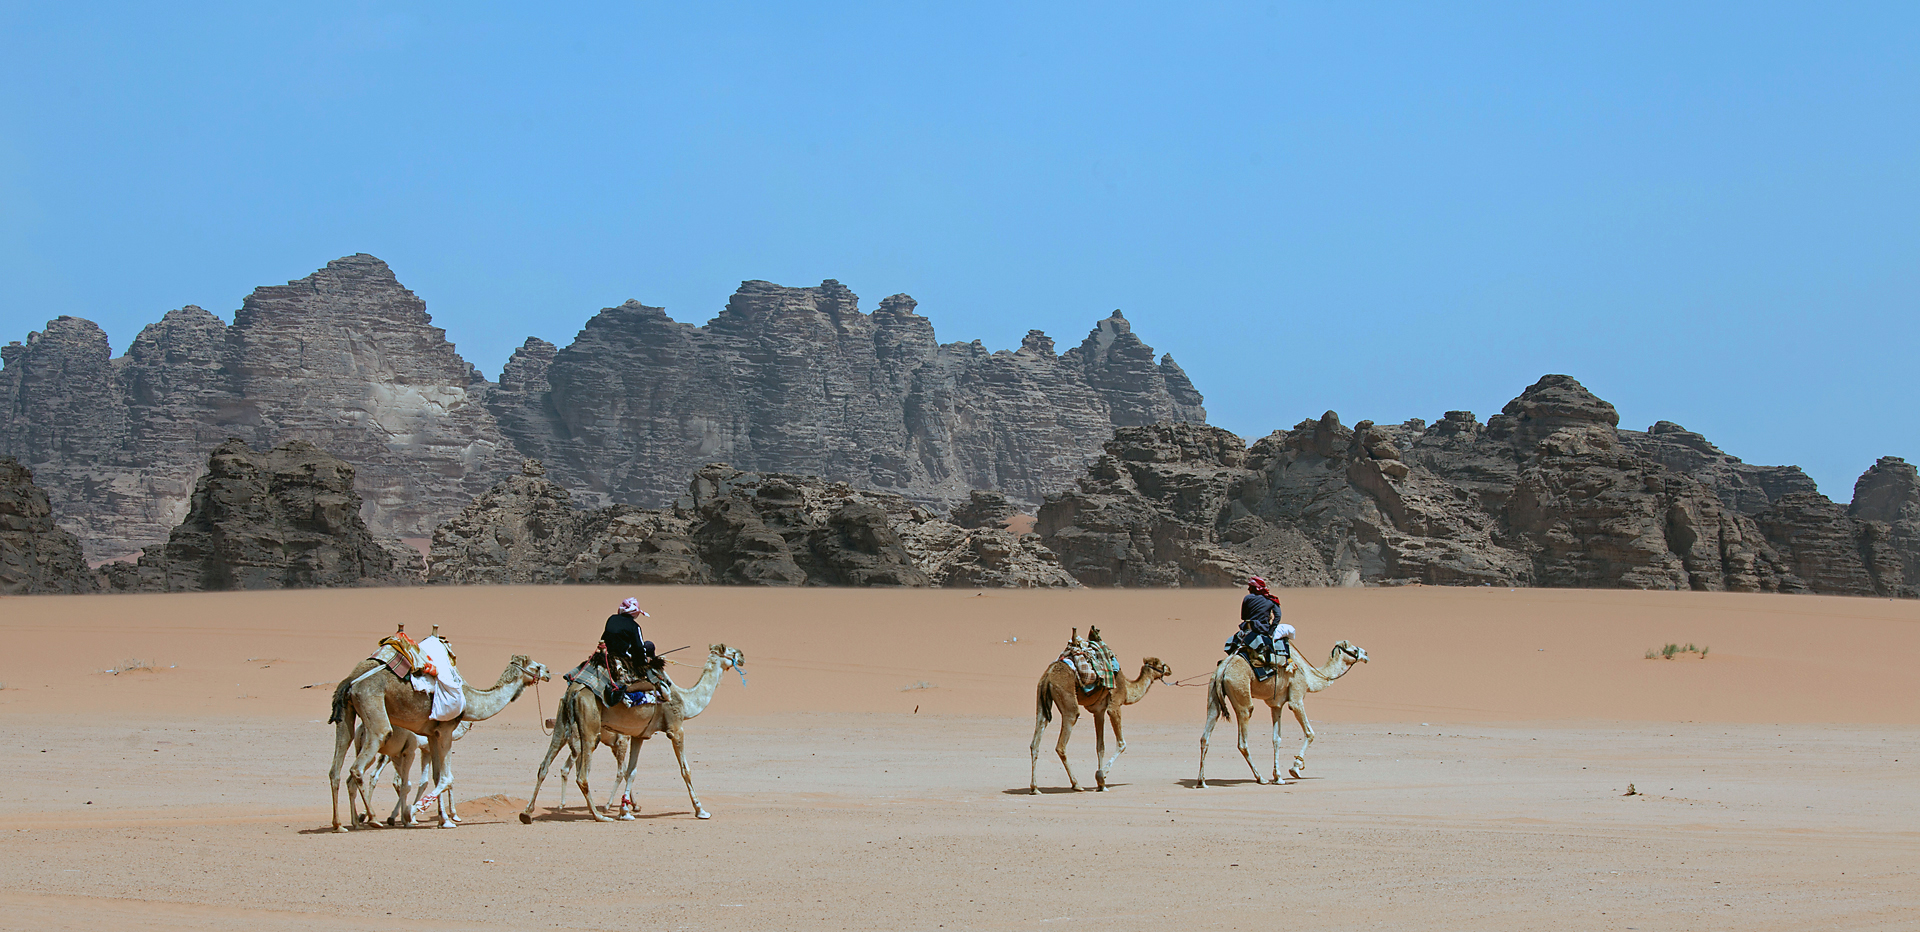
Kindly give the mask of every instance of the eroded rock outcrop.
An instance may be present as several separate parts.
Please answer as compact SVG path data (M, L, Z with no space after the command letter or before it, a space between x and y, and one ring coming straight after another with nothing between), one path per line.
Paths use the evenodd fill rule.
M166 543L148 547L135 562L108 563L101 568L114 589L125 591L222 591L411 584L422 581L424 568L418 553L401 543L376 539L361 517L361 498L355 490L355 469L350 465L304 440L289 441L262 454L236 438L216 447L196 485L187 519L173 529Z
M0 457L0 595L49 594L76 594L96 591L95 576L89 569L77 539L56 525L47 495L34 483L32 473L10 457Z
M978 488L998 490L1029 506L1076 474L1118 425L1205 419L1200 397L1179 367L1140 341L1119 313L1099 322L1080 345L1056 356L1051 339L1035 331L1014 351L989 352L978 343L936 343L931 323L905 294L887 298L869 315L837 281L809 289L745 282L718 317L702 327L678 323L635 301L600 312L564 350L530 337L505 366L497 386L482 379L435 327L423 304L378 258L357 254L334 261L304 279L254 290L228 324L200 307L180 307L140 332L124 357L112 358L105 333L89 321L64 316L0 351L0 452L35 470L60 522L96 561L127 555L164 539L184 517L208 450L232 436L262 448L290 439L307 439L355 464L369 526L376 534L423 539L529 457L540 458L581 505L662 507L677 498L687 475L721 458L754 470L813 475L901 495L943 510Z
M962 528L897 494L859 490L847 483L785 474L761 474L714 463L701 468L671 508L652 510L620 505L581 511L566 510L571 498L529 461L521 475L496 486L436 533L429 576L433 582L546 582L891 587L895 586L1068 587L1078 585L1034 534L1019 535L1000 527Z
M723 459L743 469L819 476L944 507L964 501L973 489L994 489L1029 504L1073 478L1117 426L1205 419L1201 398L1179 367L1141 342L1118 312L1099 323L1080 346L1056 356L1052 340L1035 330L1016 351L989 352L977 342L940 344L911 297L896 294L863 314L852 291L831 279L812 289L745 281L718 317L701 327L672 321L664 310L632 302L602 310L564 350L533 340L516 353L487 405L519 451L543 459L558 481L588 497L588 504L664 505L679 496L684 477L708 462Z
M1619 430L1614 408L1569 377L1550 374L1482 425L1466 411L1450 411L1437 423L1344 426L1332 411L1246 446L1227 431L1189 424L1120 430L1074 489L1048 497L1038 528L1076 577L1092 585L1223 585L1256 573L1294 585L1395 583L1806 592L1860 595L1912 595L1920 512L1912 467L1889 457L1862 478L1853 514L1820 495L1796 467L1750 467L1669 421L1644 433Z

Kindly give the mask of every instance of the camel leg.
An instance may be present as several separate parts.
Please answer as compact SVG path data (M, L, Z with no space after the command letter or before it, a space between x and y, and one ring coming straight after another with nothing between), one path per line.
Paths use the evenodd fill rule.
M433 805L439 812L441 822L440 827L448 829L456 827L449 801L452 785L449 757L451 742L451 727L432 727L432 734L426 736L428 741L427 750L431 759L434 784L433 792L429 796L415 804L414 809L416 817L423 812L423 804Z
M1051 702L1046 690L1046 685L1043 681L1039 691L1038 702L1041 708L1036 712L1035 729L1030 748L1030 794L1037 794L1037 761L1042 738L1050 717L1047 713L1047 703Z
M1248 729L1252 713L1252 705L1250 700L1243 704L1236 701L1233 709L1237 730L1237 749L1249 767L1257 786L1264 783L1258 768L1251 763L1248 747Z
M332 796L332 827L334 832L344 832L349 830L342 825L339 811L342 768L347 754L353 743L355 728L353 720L355 714L352 705L348 703L336 728L336 742L329 780ZM348 775L348 791L349 821L353 820L353 797L352 774Z
M523 824L530 824L539 791L547 776L552 762L562 746L568 744L567 731L571 726L563 714L556 725L550 742L550 746L538 770L535 786L526 808L519 817ZM563 765L563 779L562 799L564 799L565 770ZM562 707L569 701L563 698Z
M597 699L576 699L576 718L573 729L568 736L568 742L573 751L575 767L575 782L585 803L588 814L596 821L610 821L601 811L592 805L592 796L589 784L589 774L593 749L598 745L601 722L601 717Z
M353 798L357 793L364 799L367 794L363 776L370 771L375 757L379 755L383 746L391 739L394 730L388 718L383 702L377 702L362 716L366 738L359 745L354 762L348 773L349 806L353 806ZM373 815L370 806L365 814L368 822L373 823ZM358 816L353 816L354 823L358 824ZM342 728L348 727L343 719Z
M1281 748L1281 707L1269 705L1272 735L1271 736L1274 758L1272 774L1272 780L1275 785L1282 783L1279 767Z
M1302 729L1304 734L1303 742L1299 751L1295 756L1292 767L1289 771L1289 775L1295 778L1302 778L1306 764L1305 755L1315 736L1309 721L1300 703L1291 701L1289 705Z
M1079 715L1080 708L1077 703L1070 703L1062 707L1060 735L1056 745L1056 753L1067 773L1072 791L1083 791L1072 771L1067 750L1073 727Z
M639 807L633 804L631 796L633 779L643 741L623 736L612 745L616 762L621 759L621 745L626 744L625 763L610 795L608 806L609 812L615 809L614 799L618 799L618 819L628 821L635 819Z
M1092 717L1096 732L1096 791L1104 792L1106 787L1107 764L1105 750L1105 729L1106 721L1110 714L1102 711L1094 711Z
M703 808L694 790L691 778L691 773L684 754L684 734L682 729L674 728L669 733L681 774L686 785L697 819L710 819L710 813ZM637 745L632 753L637 758Z
M1205 771L1205 763L1211 735L1221 714L1225 711L1224 702L1216 692L1217 687L1210 687L1209 700L1207 704L1207 717L1200 740L1200 760L1196 788L1206 788Z

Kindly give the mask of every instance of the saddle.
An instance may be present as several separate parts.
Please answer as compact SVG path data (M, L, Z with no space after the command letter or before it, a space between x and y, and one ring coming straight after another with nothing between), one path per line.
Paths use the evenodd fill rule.
M1273 641L1244 630L1238 630L1224 645L1225 652L1230 656L1237 655L1246 660L1258 681L1264 681L1271 678L1291 660L1291 654L1284 640ZM1262 646L1258 641L1265 641L1273 647Z
M664 702L666 695L664 689L655 691L644 690L628 691L616 688L615 684L620 681L609 667L607 654L603 645L585 661L564 675L564 679L582 686L604 700L610 700L630 707Z
M1075 670L1080 690L1089 693L1100 687L1112 689L1119 674L1118 659L1100 637L1097 627L1090 627L1088 638L1083 639L1077 636L1077 628L1058 659Z

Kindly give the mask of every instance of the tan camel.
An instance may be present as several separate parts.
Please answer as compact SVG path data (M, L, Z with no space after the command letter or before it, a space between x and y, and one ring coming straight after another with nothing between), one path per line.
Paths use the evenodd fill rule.
M1036 725L1031 745L1030 793L1037 793L1037 763L1042 736L1056 706L1061 710L1061 728L1056 750L1075 792L1083 790L1072 772L1066 751L1073 728L1082 707L1093 715L1096 732L1096 781L1098 791L1105 791L1111 766L1126 748L1122 730L1121 707L1141 701L1154 681L1172 676L1172 670L1157 658L1144 658L1140 675L1131 681L1121 678L1114 689L1098 685L1090 690L1082 690L1073 666L1057 659L1047 667L1037 685ZM1105 724L1109 719L1112 725L1117 747L1111 759L1105 759Z
M1290 708L1303 730L1304 740L1287 774L1296 779L1302 776L1306 765L1304 756L1315 735L1304 710L1305 694L1320 691L1349 670L1354 663L1368 663L1367 652L1344 640L1335 643L1328 663L1317 669L1295 655L1267 681L1257 680L1249 663L1237 653L1219 662L1209 685L1207 718L1201 739L1200 767L1196 788L1206 788L1204 770L1210 735L1218 719L1231 711L1238 727L1238 748L1253 773L1256 784L1264 782L1248 755L1247 732L1255 698L1264 701L1270 708L1274 757L1272 782L1280 785L1281 708Z
M592 805L588 777L592 751L607 733L639 739L629 746L624 772L616 776L616 792L623 783L629 788L642 741L658 732L669 737L697 819L711 818L695 794L685 754L683 722L700 714L710 702L724 670L745 664L742 652L715 643L698 681L691 688L670 687L671 696L662 702L638 706L606 706L598 694L578 684L571 684L559 705L551 745L538 771L536 787L519 820L530 825L539 791L562 745L570 750L576 783L587 804L588 813L597 821L611 820ZM623 801L618 819L632 819L628 805Z
M336 724L336 745L329 777L333 796L333 829L344 832L338 807L342 765L354 737L356 717L365 722L367 735L347 773L349 822L359 824L355 797L366 798L361 783L377 755L401 753L403 741L395 736L396 728L426 738L426 759L435 780L434 790L423 802L440 804L441 828L455 827L447 794L452 782L447 760L453 732L461 721L482 721L494 716L519 696L529 684L548 678L546 667L520 654L511 658L494 687L481 691L465 685L466 711L455 721L442 722L431 719L431 695L417 690L375 660L364 660L335 688L330 723Z

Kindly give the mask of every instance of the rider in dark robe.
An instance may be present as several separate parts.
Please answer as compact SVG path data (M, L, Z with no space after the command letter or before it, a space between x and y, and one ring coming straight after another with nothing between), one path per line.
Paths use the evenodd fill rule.
M1248 582L1248 593L1243 598L1241 606L1241 624L1235 640L1247 646L1257 657L1266 658L1269 665L1280 665L1290 656L1291 625L1280 625L1281 608L1269 590L1266 580L1254 575Z
M640 609L636 599L628 598L622 602L619 610L607 619L601 642L606 646L610 668L617 688L633 691L643 688L661 689L665 687L664 662L655 655L654 644L644 639L637 617L651 617Z

